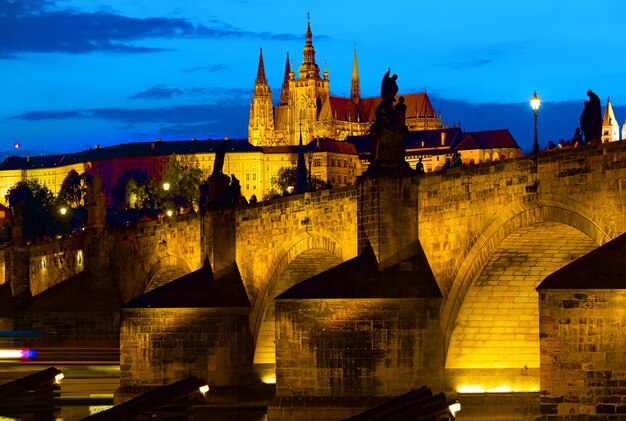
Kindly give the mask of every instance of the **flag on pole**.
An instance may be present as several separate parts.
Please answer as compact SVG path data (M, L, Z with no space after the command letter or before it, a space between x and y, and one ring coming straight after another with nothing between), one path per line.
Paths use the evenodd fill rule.
M19 149L20 145L19 141L16 141L14 145L15 150L16 149Z

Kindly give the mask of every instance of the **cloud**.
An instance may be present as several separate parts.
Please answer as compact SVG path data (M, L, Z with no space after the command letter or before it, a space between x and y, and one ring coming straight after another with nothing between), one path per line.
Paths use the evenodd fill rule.
M211 21L211 26L196 24L187 19L159 17L153 18L137 18L120 15L110 11L82 12L71 9L55 9L54 2L47 0L0 0L0 58L14 57L26 53L64 53L77 54L98 51L106 51L120 53L145 53L163 51L163 49L146 47L133 44L137 41L158 38L203 38L212 39L235 38L257 38L267 40L299 39L297 35L247 31L217 20Z
M247 117L248 106L244 103L238 105L220 103L218 104L188 105L136 109L126 108L107 108L55 111L34 111L14 116L10 119L32 121L87 119L97 119L126 124L156 123L165 124L185 124L203 122L217 117L228 120L229 113L234 111L238 114L244 109Z
M158 85L135 94L129 97L131 99L166 99L183 96L192 97L204 97L216 100L225 99L228 101L239 100L249 97L251 93L249 89L237 88L223 88L219 87L205 88L169 88L165 85Z
M183 73L206 72L211 73L216 72L227 69L227 66L223 64L216 64L214 65L200 66L191 68L183 69L182 71Z

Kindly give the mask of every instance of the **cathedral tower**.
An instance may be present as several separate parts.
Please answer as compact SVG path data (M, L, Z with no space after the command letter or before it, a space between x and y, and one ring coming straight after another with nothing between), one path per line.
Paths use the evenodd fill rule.
M619 124L615 118L612 106L609 97L607 104L604 115L602 126L602 143L611 142L616 141L620 139L619 134Z
M298 139L296 135L300 133L300 126L303 140L306 144L315 137L316 130L316 123L323 105L330 98L329 89L328 72L324 71L324 79L320 75L320 69L315 60L315 52L312 40L312 34L309 17L307 24L306 39L303 54L303 60L299 68L299 76L289 80L289 122L290 126L286 141L290 145L297 145Z
M256 146L272 144L275 136L274 129L274 118L271 92L265 73L262 50L261 48L259 59L257 77L255 81L254 92L251 101L249 118L248 139L250 143Z

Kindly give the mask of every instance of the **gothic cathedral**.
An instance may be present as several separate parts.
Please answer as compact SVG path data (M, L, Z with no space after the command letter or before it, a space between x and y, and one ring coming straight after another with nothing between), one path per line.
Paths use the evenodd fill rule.
M343 140L348 136L366 135L375 118L375 111L380 101L379 97L362 98L360 94L360 83L355 49L351 84L350 97L346 98L331 95L329 89L329 74L326 69L320 75L320 69L315 60L315 53L309 19L308 23L302 63L299 67L297 79L287 56L284 77L278 106L273 105L271 92L265 73L262 51L260 52L258 70L250 106L248 133L248 139L251 144L257 146L297 145L301 136L305 144L315 139L325 138ZM441 128L441 120L437 116L426 93L403 94L407 106L406 123L410 131L414 131Z

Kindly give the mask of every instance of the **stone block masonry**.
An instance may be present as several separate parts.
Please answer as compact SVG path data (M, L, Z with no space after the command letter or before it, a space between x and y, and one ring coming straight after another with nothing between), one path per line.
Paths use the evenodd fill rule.
M541 399L541 411L546 419L563 419L559 416L575 416L571 419L626 419L626 290L589 289L573 290L541 290L539 300L540 306L541 386L544 393Z
M241 384L251 369L249 352L251 340L248 330L248 310L195 308L127 308L123 310L120 338L120 353L121 389L136 387L162 386L194 375L205 380L212 386L229 386Z
M441 378L443 363L442 340L437 340L440 336L438 322L439 299L309 299L305 300L281 300L276 302L276 325L277 397L354 397L397 396L422 385L429 385L435 390L441 390Z

